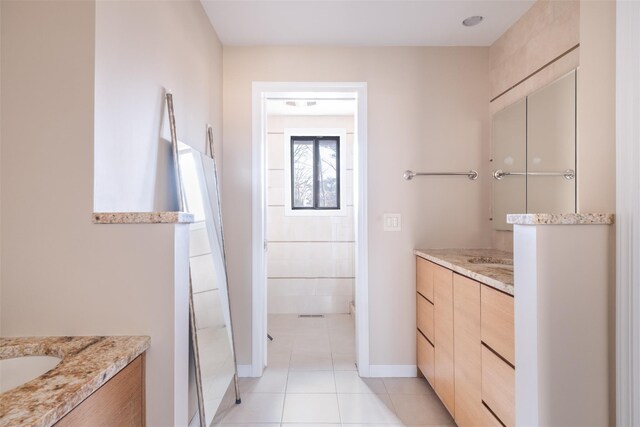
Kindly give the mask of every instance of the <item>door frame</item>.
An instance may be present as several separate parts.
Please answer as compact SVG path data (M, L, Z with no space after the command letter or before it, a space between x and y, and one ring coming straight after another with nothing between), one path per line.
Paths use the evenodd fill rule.
M283 82L253 82L252 87L252 335L252 353L251 376L257 377L261 376L266 365L267 319L266 224L266 145L267 141L266 116L266 99L289 99L293 97L340 99L356 99L354 147L354 187L355 233L356 240L355 255L356 356L359 375L364 378L370 376L369 345L368 279L367 179L367 82L329 82L325 83Z

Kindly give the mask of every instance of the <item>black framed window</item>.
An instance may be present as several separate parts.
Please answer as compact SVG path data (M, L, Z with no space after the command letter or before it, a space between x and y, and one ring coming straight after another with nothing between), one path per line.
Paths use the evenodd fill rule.
M292 136L290 145L291 155L291 206L293 210L305 209L310 210L340 210L340 138L336 136L320 136L316 137L304 136Z

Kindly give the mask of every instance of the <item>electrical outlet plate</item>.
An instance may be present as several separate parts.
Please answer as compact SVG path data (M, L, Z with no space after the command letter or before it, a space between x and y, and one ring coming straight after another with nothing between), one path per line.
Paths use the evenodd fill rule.
M402 223L401 218L401 214L397 213L388 213L383 215L383 223L384 231L401 231L401 227Z

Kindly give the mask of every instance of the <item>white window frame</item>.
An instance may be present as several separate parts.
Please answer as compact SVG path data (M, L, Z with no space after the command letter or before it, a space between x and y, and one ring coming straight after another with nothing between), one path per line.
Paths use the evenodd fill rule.
M284 196L285 216L347 216L346 196L345 198L347 187L345 184L347 175L346 158L347 133L345 128L284 128L284 187L283 192ZM292 209L291 202L291 137L300 136L306 137L313 136L339 137L339 145L340 203L340 209ZM348 190L353 194L353 189Z

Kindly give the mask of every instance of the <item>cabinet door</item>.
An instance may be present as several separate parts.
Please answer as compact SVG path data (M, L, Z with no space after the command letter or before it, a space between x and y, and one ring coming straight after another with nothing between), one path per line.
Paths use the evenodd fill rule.
M482 372L481 367L480 294L480 283L454 273L453 277L454 283L453 289L454 297L454 333L455 393L455 422L461 427L478 425L478 421L484 417L482 404L481 387Z
M482 399L491 410L500 420L505 426L510 427L515 426L515 372L514 368L501 359L485 346L481 347L482 354L481 358L482 362Z
M482 341L488 346L513 365L515 364L514 323L514 298L498 291L487 286L482 286L481 291L481 327Z
M125 427L138 427L145 426L144 354L138 357L56 423L54 427L114 426Z
M417 363L419 369L433 387L434 384L434 346L417 330Z
M426 298L431 302L435 301L434 300L433 291L433 268L435 265L429 261L417 256L416 259L416 284L417 292Z
M435 340L434 344L435 350L435 390L450 413L454 415L454 348L453 325L453 272L437 265L432 265L433 271L434 297L434 316Z
M420 294L416 294L417 308L416 306L417 314L417 327L426 337L429 340L433 343L434 341L434 311L433 304L430 302Z

